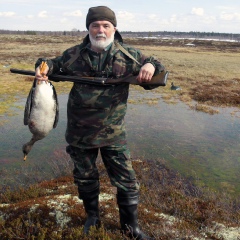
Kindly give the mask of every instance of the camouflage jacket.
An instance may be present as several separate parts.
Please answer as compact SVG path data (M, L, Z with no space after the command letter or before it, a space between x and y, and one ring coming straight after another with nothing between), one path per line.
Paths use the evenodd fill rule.
M124 118L126 113L129 84L104 85L84 84L74 83L69 95L67 110L68 119L67 128L65 136L67 142L71 145L82 148L94 148L108 145L118 141L125 141L126 136ZM160 62L152 57L147 58L138 50L122 43L121 35L117 32L114 43L103 53L99 54L92 52L89 46L89 37L87 36L80 45L78 45L64 51L63 55L54 59L37 59L36 67L44 60L47 62L50 69L48 74L57 73L61 71L68 75L83 76L109 76L118 78L123 77L131 73L136 74L139 72L141 66L132 60L116 47L116 41L120 43L134 58L142 64L149 62L155 66L155 75L164 69Z

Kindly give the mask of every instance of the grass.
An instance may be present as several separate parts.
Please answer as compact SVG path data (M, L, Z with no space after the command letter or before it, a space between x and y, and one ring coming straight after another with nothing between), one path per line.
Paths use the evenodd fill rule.
M240 70L239 66L240 58L239 43L233 43L210 41L193 41L196 47L189 47L185 45L190 40L178 40L168 39L156 40L132 39L128 38L126 42L134 45L147 55L152 55L161 60L165 67L170 72L167 86L158 88L152 92L162 95L163 100L172 103L179 100L185 102L193 109L198 103L205 107L196 108L199 111L209 112L210 114L217 113L213 110L213 106L217 107L220 106L224 107L227 106L239 107L240 97ZM0 110L1 115L7 113L16 102L16 96L22 96L26 97L31 86L31 82L28 77L19 75L11 74L9 68L16 68L30 70L34 70L34 64L39 57L44 57L51 58L59 55L67 48L77 44L81 41L81 37L67 36L44 36L22 35L0 35L1 50L0 63L1 72L0 77L0 92L2 104ZM58 93L63 92L68 93L73 84L64 82L55 84ZM182 91L170 91L170 85L171 82L182 87ZM148 104L155 104L157 100L154 100Z
M154 47L142 48L142 50L146 50L147 54L152 54L161 59L165 66L170 71L168 83L172 82L176 85L181 86L182 90L180 91L173 91L170 93L169 87L165 88L158 88L157 92L161 92L165 96L169 98L176 98L194 105L196 102L207 105L211 110L211 106L230 106L239 107L240 97L240 77L239 79L240 69L237 67L240 56L239 52L229 52L209 51L202 49L174 48L164 47L160 48L156 46L152 46Z

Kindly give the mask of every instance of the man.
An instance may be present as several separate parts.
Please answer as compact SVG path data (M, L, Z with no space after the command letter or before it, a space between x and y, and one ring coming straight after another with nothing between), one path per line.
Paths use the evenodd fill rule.
M98 227L100 222L99 215L99 174L95 163L99 150L113 186L117 187L117 201L119 209L121 229L123 233L134 239L152 239L144 234L139 228L137 221L137 207L139 200L139 184L137 180L130 160L129 151L126 145L126 138L124 118L126 112L129 84L102 85L74 83L69 96L67 111L68 121L66 133L66 140L69 145L66 150L70 155L74 163L74 181L78 187L79 198L83 200L84 207L87 214L87 219L83 230L87 234L92 226ZM152 57L146 57L139 51L123 43L120 33L116 29L117 24L115 13L107 7L103 6L89 8L86 20L86 27L90 31L81 44L73 47L64 51L63 55L54 59L39 59L36 64L36 78L43 81L48 80L47 75L61 72L68 75L83 76L100 76L118 78L122 78L130 74L136 74L136 77L139 82L150 82L153 75L158 74L165 69L160 63ZM43 60L48 66L44 73L40 74L39 66ZM146 89L152 89L149 85Z

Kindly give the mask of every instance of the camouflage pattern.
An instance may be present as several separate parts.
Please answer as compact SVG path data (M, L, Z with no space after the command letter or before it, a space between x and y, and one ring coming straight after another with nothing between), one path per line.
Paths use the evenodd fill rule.
M107 146L100 148L102 159L105 166L110 179L112 185L124 191L139 192L139 184L136 178L135 173L133 169L131 164L129 151L124 143L120 142L119 143ZM74 163L74 169L73 173L74 177L74 181L78 186L79 193L84 192L92 192L99 188L99 175L98 170L96 166L96 160L98 153L98 148L90 149L82 149L77 147L67 146L67 151L70 155Z
M67 112L68 116L68 121L66 133L66 140L70 145L81 148L96 148L106 146L125 139L125 130L124 117L126 113L129 84L109 85L105 85L101 86L92 84L83 84L75 83L72 88L69 96ZM65 74L77 76L99 76L119 78L126 76L133 73L137 75L141 66L132 60L121 51L120 51L115 42L111 45L102 53L94 53L89 47L89 36L87 36L81 44L66 50L62 56L50 60L46 60L50 69L49 74L54 73L59 73L60 69ZM118 32L114 35L119 37L114 41L120 41L120 43L134 58L142 64L149 62L155 66L155 75L162 71L164 68L161 63L152 57L147 58L138 50L122 43L120 34ZM36 65L37 67L43 59L39 59Z

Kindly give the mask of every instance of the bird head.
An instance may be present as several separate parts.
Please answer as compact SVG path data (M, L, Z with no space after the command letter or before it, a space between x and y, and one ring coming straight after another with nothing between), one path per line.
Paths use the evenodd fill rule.
M23 145L22 150L22 151L24 155L24 162L27 158L27 156L30 151L31 151L32 147L32 145L31 145L27 143Z

